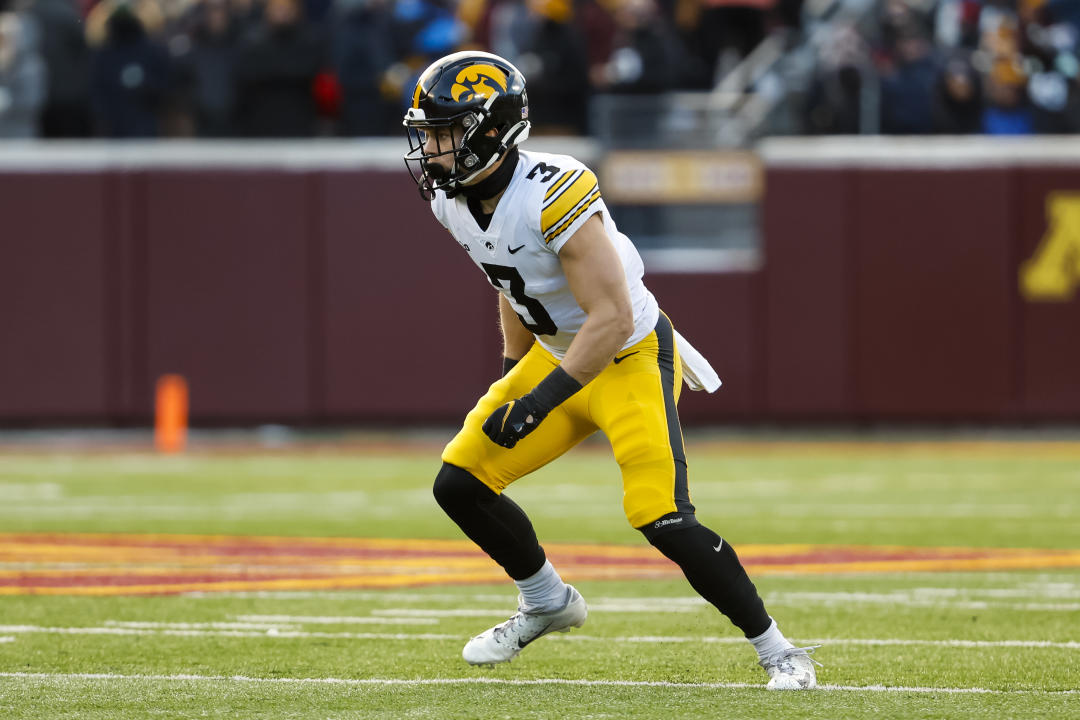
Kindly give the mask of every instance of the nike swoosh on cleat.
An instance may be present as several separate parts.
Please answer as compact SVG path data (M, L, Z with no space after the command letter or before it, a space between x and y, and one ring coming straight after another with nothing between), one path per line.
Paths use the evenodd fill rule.
M518 639L518 645L519 649L526 647L530 643L544 634L547 630L554 623L550 623L543 628L535 635L531 638L527 640Z
M613 358L613 363L617 364L629 357L636 354L641 351L635 351L619 357Z
M508 248L509 255L510 254L514 254L526 246L523 244L515 248Z

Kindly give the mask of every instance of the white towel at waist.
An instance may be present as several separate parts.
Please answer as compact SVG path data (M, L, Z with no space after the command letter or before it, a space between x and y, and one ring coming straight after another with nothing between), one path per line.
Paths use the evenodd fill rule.
M681 358L684 379L689 388L694 391L705 390L711 393L716 391L721 385L721 381L717 374L706 358L689 343L678 331L674 331L674 337L679 354Z

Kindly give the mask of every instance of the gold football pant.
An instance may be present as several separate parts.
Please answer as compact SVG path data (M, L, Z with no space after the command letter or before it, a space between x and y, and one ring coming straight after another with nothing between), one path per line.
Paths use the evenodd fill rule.
M653 332L632 347L622 350L601 374L547 416L536 429L509 450L495 444L481 430L482 423L500 406L529 392L560 362L537 342L507 375L493 384L466 417L462 430L445 448L441 460L469 472L498 494L514 481L553 460L599 429L609 438L622 474L624 511L631 525L640 529L671 513L691 514L695 511L689 497L683 439L676 408L682 382L682 372L670 322L662 312Z

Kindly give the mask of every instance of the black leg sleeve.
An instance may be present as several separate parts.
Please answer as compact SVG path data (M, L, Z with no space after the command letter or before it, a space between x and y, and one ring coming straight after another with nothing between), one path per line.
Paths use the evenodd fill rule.
M455 466L444 463L435 480L433 490L436 501L465 534L503 568L512 579L522 580L536 573L545 564L546 556L537 539L532 525L524 511L504 494L495 493L469 472Z
M649 532L645 536L658 550L680 567L693 588L726 616L748 637L754 637L766 631L771 622L763 603L732 547L706 526L694 525L660 533Z

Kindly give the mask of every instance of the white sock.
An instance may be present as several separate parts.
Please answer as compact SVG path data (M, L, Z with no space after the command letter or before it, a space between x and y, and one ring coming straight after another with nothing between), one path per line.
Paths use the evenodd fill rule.
M543 612L561 609L566 605L567 587L549 560L545 563L539 571L526 579L515 582L522 596L522 610L529 612Z
M752 638L748 638L749 642L753 645L761 661L783 650L794 646L780 631L776 622L770 617L771 623L767 630L760 635Z

